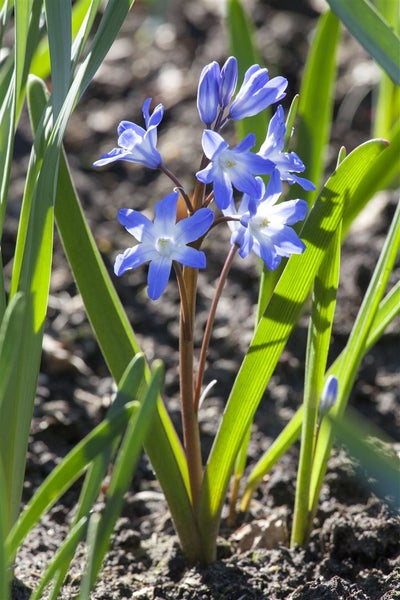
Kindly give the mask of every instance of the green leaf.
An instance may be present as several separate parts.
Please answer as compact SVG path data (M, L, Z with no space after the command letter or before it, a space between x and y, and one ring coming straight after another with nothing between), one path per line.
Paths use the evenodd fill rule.
M47 27L49 42L51 66L52 88L52 102L54 119L56 119L69 89L71 70L71 1L58 2L53 0L45 0Z
M332 410L333 416L342 417L360 364L366 350L366 346L371 330L391 273L400 248L400 202L399 202L381 254L360 309L344 352L329 370L338 377L339 389L337 401ZM315 453L315 460L313 468L310 511L314 510L317 503L320 491L332 445L332 432L328 422L323 420Z
M393 449L394 441L390 440L386 442L392 455L385 451L385 442L383 433L375 428L360 415L353 410L348 409L342 418L328 417L334 436L340 443L344 444L349 452L360 464L363 471L359 470L360 478L371 477L375 480L373 484L373 491L390 504L394 510L400 510L400 460ZM363 482L368 485L368 481Z
M0 457L2 469L2 474L6 483L3 490L11 490L16 476L14 469L14 450L16 441L18 437L19 424L15 408L9 400L8 392L12 386L10 385L17 364L20 359L20 344L17 340L21 340L21 321L25 306L25 298L23 294L17 294L11 301L5 313L0 329ZM11 495L7 493L7 501L2 504L2 515L8 531L12 523L12 514Z
M313 286L312 303L308 334L305 370L304 405L301 439L300 455L298 468L295 501L291 539L291 546L304 543L308 535L311 525L311 516L308 511L309 504L310 484L318 417L318 409L323 390L325 373L331 337L339 278L340 265L341 227L341 222L334 233L334 238L322 262Z
M8 559L5 548L5 543L8 527L5 510L0 510L0 598L4 598L4 600L10 600L10 591L8 567ZM8 500L6 492L6 482L1 455L0 453L0 507L6 507L8 503Z
M103 452L105 448L111 444L116 436L125 428L132 415L138 408L138 402L131 402L111 418L105 420L101 423L70 451L63 461L57 465L35 493L29 502L8 536L6 543L7 557L12 557L25 537L40 518L57 500L81 475L93 459Z
M56 551L48 565L37 587L31 595L29 600L40 600L44 597L43 593L45 588L50 582L53 577L58 574L59 569L63 567L65 564L70 565L74 555L77 546L83 537L87 528L88 522L88 518L83 516L79 521L72 525L64 542ZM53 597L58 597L58 591L53 588L51 593ZM53 596L56 591L57 595Z
M65 251L87 311L88 316L105 359L114 378L118 383L130 360L139 350L133 331L116 293L86 221L70 176L65 157L61 157L55 212L57 225ZM189 483L186 460L180 441L164 406L160 399L153 425L153 436L149 437L146 443L146 450L168 501L174 522L181 539L183 548L188 555L193 547L193 536L197 535L189 493ZM31 81L37 92L30 94L39 105L31 112L32 116L39 116L46 103L45 87L36 79Z
M253 25L239 0L229 0L227 4L227 22L230 53L238 59L238 84L240 85L243 80L245 72L251 65L256 64L263 66L263 61L257 47ZM264 111L256 115L234 123L240 140L249 133L255 133L257 138L257 149L261 145L265 138L267 130L268 116L268 111Z
M298 319L304 303L308 296L315 275L331 242L340 219L342 202L349 198L378 154L383 150L383 144L379 141L371 141L359 147L343 161L324 187L302 230L301 236L307 247L305 254L291 257L277 285L266 311L259 324L254 337L236 379L217 435L206 467L199 511L199 528L208 537L203 541L211 561L214 556L214 545L220 517L220 513L235 459L243 437L253 418L254 414L289 336Z
M343 221L343 235L346 235L351 224L355 218L361 211L376 192L384 189L392 183L395 177L399 177L400 167L400 120L389 136L389 144L377 159L365 175L360 185L350 199L345 209Z
M325 151L330 137L334 99L334 89L337 66L336 53L339 40L340 24L333 12L329 11L320 17L307 58L301 85L297 117L298 121L295 136L295 149L306 166L306 176L319 188L321 184L324 168ZM306 192L302 190L301 198L308 199L312 205L317 192Z
M295 414L279 435L273 442L265 454L261 457L252 470L247 480L240 505L241 512L247 512L252 497L256 489L260 484L265 476L277 462L297 440L300 435L303 416L303 405Z
M300 436L301 426L303 418L303 406L301 406L270 447L253 468L247 480L240 507L241 511L246 512L249 506L252 495L264 477ZM400 312L400 282L398 282L381 302L378 309L372 326L365 345L364 352L367 353L383 334L385 329L388 325ZM330 369L329 372L336 371L345 356L346 348L345 348Z
M106 496L106 505L101 517L97 522L90 549L91 554L82 584L80 598L84 600L89 596L88 592L93 586L109 546L111 534L122 509L124 495L128 489L145 439L149 432L153 416L156 409L157 399L163 384L164 374L162 365L159 361L153 365L151 377L147 390L140 402L140 408L130 421L114 466Z
M390 291L381 302L370 331L366 343L366 351L368 351L377 341L381 336L386 328L399 313L400 315L400 280Z
M81 519L88 521L94 504L100 492L103 481L121 439L122 431L120 435L116 435L110 445L105 447L103 452L92 461L87 471L80 495L77 510L70 528L75 528ZM142 389L148 389L143 387L145 363L143 355L137 354L132 360L125 371L121 379L116 397L107 412L106 419L112 418L129 402L135 398L143 395ZM51 597L55 599L59 597L59 592L69 568L69 553L74 553L73 542L68 537L60 548L61 555L58 562L56 578L53 584ZM74 536L75 546L83 539L86 529L80 529L81 536ZM62 550L64 545L68 546L69 550L66 558L62 559L65 555ZM50 574L42 577L53 576L53 569Z
M400 49L400 40L392 28L390 28L373 5L365 0L327 0L332 9L349 30L352 34L375 60L386 72L397 85L400 85L400 65L399 61Z

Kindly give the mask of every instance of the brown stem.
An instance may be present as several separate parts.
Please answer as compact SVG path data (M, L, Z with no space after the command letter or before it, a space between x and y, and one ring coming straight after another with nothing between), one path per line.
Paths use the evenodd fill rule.
M194 352L193 341L193 329L197 281L197 270L186 266L183 271L183 283L185 287L187 300L186 308L183 299L181 305L179 354L180 352L180 382L183 435L189 474L193 506L196 511L200 493L203 475L200 438L197 413L194 409L194 383L193 356Z
M218 303L232 263L235 255L239 247L233 244L228 254L217 285L210 309L204 333L200 355L194 398L194 409L197 413L198 409L205 368L207 353Z
M162 163L159 167L160 170L171 179L178 189L185 202L189 214L192 214L194 211L192 203L183 186L176 176L164 165Z

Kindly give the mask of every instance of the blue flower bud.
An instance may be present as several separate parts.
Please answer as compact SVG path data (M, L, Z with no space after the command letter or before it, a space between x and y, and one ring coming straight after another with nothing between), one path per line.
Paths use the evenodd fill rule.
M197 98L197 105L201 121L210 127L217 115L219 104L219 94L220 72L220 68L217 62L213 61L213 62L205 66L202 71L199 82Z
M319 409L319 415L321 419L324 416L329 412L336 402L338 393L338 380L335 375L330 375L327 379L323 390L320 404Z
M219 90L219 103L222 109L228 106L231 100L232 96L235 91L237 83L238 75L238 68L237 59L231 55L227 60L221 70L221 78Z

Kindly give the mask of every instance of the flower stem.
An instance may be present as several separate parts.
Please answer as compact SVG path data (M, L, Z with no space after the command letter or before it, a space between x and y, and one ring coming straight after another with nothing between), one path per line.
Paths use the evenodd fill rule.
M163 173L169 177L176 186L185 202L189 214L192 214L194 211L192 203L190 199L183 186L179 180L165 165L161 164L159 168Z
M200 397L204 374L207 352L210 340L216 312L219 300L235 255L239 247L235 245L232 245L224 264L215 292L211 305L204 333L200 355L194 398L194 407L196 414L198 410Z
M183 436L188 468L193 506L196 511L201 489L203 474L201 452L200 435L197 417L197 413L194 409L194 387L193 356L194 352L193 343L193 329L196 293L197 287L197 269L185 267L182 274L182 280L180 284L186 291L186 300L181 297L180 332L179 352L180 356L180 382Z

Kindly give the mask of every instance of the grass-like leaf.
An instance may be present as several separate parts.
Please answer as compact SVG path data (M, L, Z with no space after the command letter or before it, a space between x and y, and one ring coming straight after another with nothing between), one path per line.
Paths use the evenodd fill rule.
M255 39L255 35L253 25L239 0L229 0L227 4L227 21L230 53L238 59L238 86L242 82L246 70L253 64L258 64L263 67L263 61L258 49ZM266 136L269 110L267 110L248 118L235 122L235 126L239 139L250 133L255 133L257 140L256 148L259 148Z
M88 564L82 584L81 599L85 600L96 579L109 545L111 534L122 509L124 495L128 489L146 436L150 433L150 428L155 410L160 389L163 384L164 373L162 365L158 362L153 365L151 377L148 387L140 403L140 408L130 421L119 451L106 495L106 505L101 517L97 522L92 544L90 546L90 555Z
M53 577L57 576L59 571L65 564L69 565L73 558L76 548L78 544L84 536L88 525L88 517L82 517L79 521L72 525L64 542L56 551L37 587L31 595L29 600L40 600L43 596L44 589L51 581ZM54 600L59 596L59 589L53 587L50 593L50 598L54 598Z
M133 413L138 410L138 402L134 401L126 405L111 418L105 420L101 423L70 451L68 455L58 464L36 492L29 502L8 536L6 543L8 561L12 557L25 537L43 515L57 500L81 475L93 459L103 452L106 447L110 445L126 426Z
M82 488L76 513L70 528L75 528L82 519L88 522L92 508L100 492L102 484L108 468L114 456L122 435L122 430L120 435L116 435L112 441L89 465ZM144 380L145 361L143 355L137 354L126 369L121 379L116 397L107 412L106 419L111 418L117 414L126 404L134 399L140 399L146 388ZM51 598L57 598L69 568L70 557L74 554L73 542L69 535L60 548L61 555L57 560L57 569L50 572L56 576L52 587ZM79 528L80 536L74 534L75 548L84 537L86 528ZM63 551L63 545L67 545L69 549L66 555ZM50 574L46 574L42 577L47 581Z
M379 259L345 349L340 358L329 370L337 376L339 383L339 391L337 401L332 410L332 415L340 418L343 414L360 364L364 354L369 335L371 330L391 273L400 248L400 201L399 203ZM312 511L317 503L320 491L332 445L332 431L326 419L322 424L316 449L311 486L311 501L310 510Z
M296 323L304 303L309 294L312 282L330 244L340 219L342 201L346 202L356 188L363 176L384 146L381 141L371 141L359 147L343 161L324 187L300 234L308 247L304 255L291 257L262 318L236 379L216 438L205 471L199 511L199 522L200 530L206 532L208 539L203 541L211 561L214 557L214 546L220 518L220 513L235 459L243 437L253 419L254 414L289 336Z
M297 480L294 513L291 537L291 545L298 544L303 544L309 531L311 518L308 510L309 502L310 484L319 406L324 384L324 379L331 337L339 278L340 265L341 227L341 222L334 233L334 238L322 262L313 286L312 302L307 344L305 372L304 403L299 464L297 474Z
M387 452L391 451L390 446L386 451L384 445L386 441L381 431L377 430L359 414L348 408L344 416L340 419L333 417L329 417L330 426L336 439L345 446L351 455L360 463L359 476L365 480L366 476L374 478L373 491L388 502L396 510L400 510L400 460L393 450L392 456ZM394 444L392 440L386 442Z
M295 138L295 149L304 163L307 167L306 175L316 186L318 191L321 185L325 164L325 150L329 141L332 121L334 97L334 88L337 66L336 53L340 35L340 24L333 12L329 11L320 17L307 58L300 91ZM308 192L302 191L301 197L313 203L317 192Z
M71 5L66 2L55 2L52 0L45 0L47 27L49 42L51 66L52 90L52 97L53 117L56 119L69 89L71 73L71 37L72 33L71 16Z
M9 600L10 596L8 562L5 547L5 542L8 529L8 525L6 519L6 510L0 510L0 598L4 598L4 600ZM6 493L6 481L1 456L0 454L0 507L7 507L8 499Z
M400 85L400 65L399 61L400 49L400 40L392 28L390 28L376 9L371 3L366 0L327 0L332 9L353 35L385 71L397 85Z

